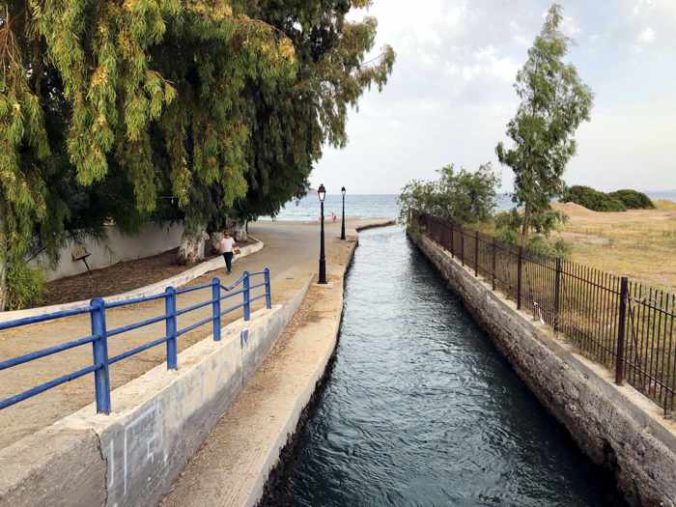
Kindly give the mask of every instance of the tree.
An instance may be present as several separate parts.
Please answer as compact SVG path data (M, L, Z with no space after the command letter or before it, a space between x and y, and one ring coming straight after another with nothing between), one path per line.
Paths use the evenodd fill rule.
M515 175L513 201L519 206L523 206L523 217L521 227L521 242L526 245L528 232L532 229L547 234L556 220L550 216L554 213L549 202L564 191L565 185L562 178L566 165L576 152L576 143L573 136L582 121L589 121L592 104L592 91L580 79L574 66L563 61L568 51L569 39L561 32L562 12L560 5L554 4L549 10L541 32L528 52L528 59L517 75L515 89L521 101L516 116L507 125L507 136L512 140L513 148L506 148L501 141L497 146L496 151L500 162L510 167Z
M381 90L393 68L395 54L391 47L385 46L378 57L365 62L366 56L374 44L377 24L374 18L348 22L345 18L352 7L364 7L371 3L363 0L329 0L299 8L296 2L271 2L251 3L250 15L261 18L284 33L293 42L298 62L298 70L294 79L269 88L250 82L247 91L252 119L248 153L247 194L235 202L234 214L245 221L263 215L275 215L290 198L303 196L309 187L308 178L315 163L321 158L323 145L344 147L347 141L345 129L348 107L354 107L364 91L374 85Z
M405 185L398 199L400 210L400 218L404 220L408 219L410 210L415 210L443 218L458 224L468 224L485 222L490 218L495 207L496 190L499 180L489 163L480 166L476 172L471 172L464 169L456 171L451 163L439 170L440 178L436 181L429 182L414 180Z
M54 252L69 221L84 222L93 216L100 221L116 218L139 223L155 214L162 194L172 196L190 228L198 228L201 219L200 208L192 204L215 184L221 188L222 206L229 206L246 191L248 124L241 94L249 78L269 86L293 77L297 66L292 42L270 24L247 16L242 6L221 0L145 0L122 2L68 0L52 1L17 0L0 4L0 256L0 309L5 308L7 275L20 266L36 235ZM106 208L94 201L95 187L112 207Z
M6 302L6 279L29 280L30 276L11 276L13 269L25 268L25 256L34 248L45 248L54 256L74 227L94 232L110 220L129 231L150 219L182 219L186 225L186 245L203 236L205 228L219 227L238 201L237 210L244 218L275 212L290 196L304 193L313 163L319 158L323 142L344 146L346 111L370 84L383 85L392 68L394 53L388 47L377 63L368 66L363 61L375 38L375 20L351 23L344 20L351 7L366 7L369 0L262 0L255 2L216 0L140 0L121 2L98 0L14 0L0 4L0 288L0 310Z

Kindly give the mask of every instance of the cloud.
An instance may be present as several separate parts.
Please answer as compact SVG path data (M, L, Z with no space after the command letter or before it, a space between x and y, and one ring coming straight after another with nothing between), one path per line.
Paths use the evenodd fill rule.
M480 77L496 78L504 82L513 82L519 67L516 63L506 56L498 56L496 48L489 45L475 51L472 56L472 60L468 63L460 66L452 64L447 67L447 73L451 76L459 76L467 83L471 82Z
M637 41L639 45L646 45L650 44L654 42L656 37L655 32L651 27L646 27L638 36Z
M433 177L434 170L451 161L471 169L488 160L495 160L495 143L505 139L505 126L517 109L519 100L512 85L542 24L542 13L551 0L417 0L375 0L367 14L378 18L379 30L374 56L385 42L393 46L398 56L393 75L382 93L368 92L360 103L360 112L351 113L347 131L351 142L343 151L328 150L311 179L339 189L342 184L361 192L396 192L410 178ZM576 65L580 76L596 93L591 123L584 123L578 134L579 153L567 170L568 181L601 186L634 187L645 190L676 188L676 163L672 163L673 137L670 133L676 117L676 91L676 68L664 63L676 60L676 0L610 0L602 5L588 0L565 0L563 31L580 42L572 46L568 60ZM503 172L504 189L511 188L512 175L506 168Z

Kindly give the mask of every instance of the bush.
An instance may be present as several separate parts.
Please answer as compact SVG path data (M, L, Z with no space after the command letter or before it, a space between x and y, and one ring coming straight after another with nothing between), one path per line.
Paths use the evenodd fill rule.
M400 219L405 222L411 209L429 213L459 224L480 223L488 221L495 206L496 191L499 179L489 163L480 166L477 171L473 172L464 169L456 170L453 165L448 165L439 170L440 179L430 182L414 180L404 186L398 200L400 211Z
M609 194L604 193L587 186L577 185L567 188L561 199L562 202L572 202L594 211L613 212L626 211L625 204L619 199Z
M11 262L8 268L7 275L7 310L13 310L26 308L41 302L44 288L44 279L41 271L30 267L23 262Z
M643 193L630 189L623 189L609 193L608 195L622 202L627 209L654 209L655 205L648 196Z

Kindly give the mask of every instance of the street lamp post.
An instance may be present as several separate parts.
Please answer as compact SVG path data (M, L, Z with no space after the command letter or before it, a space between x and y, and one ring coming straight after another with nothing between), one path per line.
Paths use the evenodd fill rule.
M342 198L342 215L341 236L340 240L344 240L346 239L345 230L345 200L346 190L344 186L341 188Z
M321 184L318 189L318 194L321 208L320 221L320 249L319 272L318 284L327 284L326 273L325 251L324 230L324 202L326 194L326 190L323 184Z

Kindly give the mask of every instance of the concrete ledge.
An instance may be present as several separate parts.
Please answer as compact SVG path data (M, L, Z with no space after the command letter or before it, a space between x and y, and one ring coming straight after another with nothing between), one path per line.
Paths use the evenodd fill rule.
M91 430L58 429L49 428L21 440L20 445L16 444L0 451L0 505L10 505L15 507L43 505L58 506L77 506L104 505L106 497L106 464L100 451L99 440L95 432Z
M220 268L224 266L222 258L219 256L194 266L179 274L152 284L123 293L103 298L108 302L118 302L163 293L166 287L170 286L179 287L209 272ZM82 307L90 304L88 299L74 302L12 311L0 312L0 322L48 313ZM233 261L248 256L261 250L264 246L264 242L249 236L255 243L242 247L239 254L235 255Z
M220 343L209 337L178 354L179 370L171 371L162 364L112 392L113 414L97 415L93 404L0 451L0 505L78 505L143 506L155 504L169 489L172 482L259 366L299 306L311 282L309 277L302 290L285 305L255 312L249 322L239 320L223 328Z
M465 305L491 337L521 377L543 404L569 431L572 437L594 462L605 466L615 474L618 486L631 504L675 506L676 502L676 425L662 417L660 408L630 386L616 386L609 371L579 355L571 345L555 338L546 326L531 320L530 316L516 310L515 305L491 290L489 285L476 277L429 238L410 233L409 236L462 298Z

